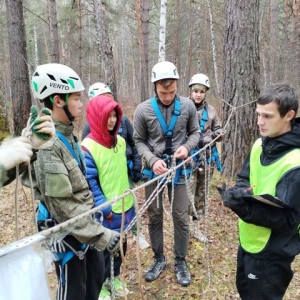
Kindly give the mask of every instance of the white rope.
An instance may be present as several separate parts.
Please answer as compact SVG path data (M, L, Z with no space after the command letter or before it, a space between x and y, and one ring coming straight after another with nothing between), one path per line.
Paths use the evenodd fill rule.
M204 242L205 244L203 253L207 266L208 286L212 285L211 284L211 278L210 255L209 242L208 244L209 237L209 233L208 235L209 229L209 219L210 203L209 199L210 183L211 165L214 162L210 162L212 163L208 165L205 159L205 164L204 168L205 174L204 194L205 192L204 201L204 218L205 222L204 226L204 234L205 238L206 238ZM211 151L211 146L209 149L209 156L210 158L212 154Z
M62 235L60 233L64 230L70 233L70 228L82 219L86 217L94 214L100 210L114 203L128 195L136 192L157 181L157 186L153 192L140 209L137 216L132 220L124 232L125 235L132 227L136 223L137 217L141 217L152 202L164 188L168 182L172 182L173 186L174 176L177 169L185 166L186 163L189 163L194 156L199 155L200 152L205 151L213 145L219 137L218 135L216 138L182 162L174 167L170 168L166 173L160 175L145 183L134 188L130 191L125 191L122 195L115 197L103 204L93 208L86 212L53 227L16 241L4 247L0 248L0 257L16 250L41 241L47 240L51 243L58 239L62 239ZM224 100L221 100L231 107L231 112L226 124L225 123L224 129L226 129L230 119L237 109L257 101L254 101L235 108ZM17 238L19 236L18 231L18 224L17 220L18 214L18 207L16 202L15 214ZM172 200L174 197L174 189L172 186L171 208L172 210ZM208 227L206 223L205 231L207 237ZM186 182L187 190L190 183ZM33 190L31 189L32 197L33 199ZM29 168L30 176L32 171ZM206 217L209 213L205 213ZM31 182L31 188L32 188L32 180ZM16 195L17 191L15 191ZM204 209L208 209L208 207ZM210 277L209 282L210 284Z
M16 168L16 176L15 193L15 228L16 240L19 240L19 230L18 213L18 195L17 191L18 189L19 173L19 165L17 165Z

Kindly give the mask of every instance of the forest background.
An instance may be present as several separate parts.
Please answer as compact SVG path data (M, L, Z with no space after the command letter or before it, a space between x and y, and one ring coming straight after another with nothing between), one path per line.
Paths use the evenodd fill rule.
M260 92L271 83L288 82L299 92L300 84L300 31L299 22L300 0L186 0L65 0L6 0L0 2L0 133L2 137L10 133L18 135L25 124L32 104L42 105L32 97L30 78L37 65L52 62L57 62L68 65L76 71L82 79L86 88L83 98L85 106L88 100L87 91L90 85L98 81L110 84L116 99L121 105L125 113L131 118L137 104L153 95L153 86L150 82L151 67L160 60L172 61L179 70L178 95L189 96L188 83L192 75L198 72L204 73L210 78L211 88L207 95L208 102L215 106L228 132L222 144L222 158L224 165L224 176L233 178L258 135L255 112L255 102ZM237 242L235 216L222 207L218 198L212 190L208 219L212 221L210 236L210 253L201 244L193 244L190 266L201 270L193 278L195 283L185 295L173 280L173 274L167 273L157 285L143 288L158 299L176 299L176 291L185 299L237 299L234 283L235 254ZM13 220L13 200L11 186L1 192L7 201L1 208L2 226L9 230ZM299 295L298 262L295 266L295 279L286 299L296 299ZM13 240L13 225L10 231L1 232L1 245ZM198 256L211 254L211 269L205 259L203 268ZM85 121L84 115L75 130L79 134ZM25 216L23 236L30 233ZM143 260L146 266L151 260L151 252L146 254L148 261ZM24 216L28 212L23 202ZM214 280L210 281L210 274Z
M252 0L248 1L220 0L192 0L188 1L170 0L44 0L40 1L24 0L6 0L0 2L0 130L19 134L24 127L31 104L42 105L32 97L30 78L37 65L52 62L57 62L68 65L76 71L82 79L87 91L90 85L98 81L109 84L116 98L130 117L137 104L153 95L153 86L150 82L151 67L160 60L169 60L177 66L180 76L177 93L184 96L189 96L188 84L192 75L199 72L209 75L211 86L207 98L216 108L228 130L222 146L222 157L224 165L224 174L233 176L240 167L252 144L258 136L255 112L255 102L261 90L271 83L285 81L299 91L300 34L299 19L299 0ZM83 99L85 104L89 101L85 92ZM85 115L78 127L78 132L83 124ZM131 108L129 113L124 102Z

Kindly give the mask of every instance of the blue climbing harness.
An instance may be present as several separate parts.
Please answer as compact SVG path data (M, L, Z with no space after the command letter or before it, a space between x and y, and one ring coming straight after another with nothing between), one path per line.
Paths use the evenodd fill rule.
M165 139L165 148L164 153L162 158L166 163L169 168L171 165L171 156L173 153L172 145L173 133L177 120L177 119L180 114L180 100L177 98L175 98L174 103L174 107L171 119L168 126L160 110L156 99L154 97L150 99L150 101L153 109L156 115L162 129L164 133ZM190 176L191 172L191 168L184 169L181 167L176 169L174 180L175 185L179 184L179 179L183 176ZM148 169L144 168L142 172L144 180L148 181L156 177L156 176L152 169ZM177 165L183 161L178 159L176 162ZM181 183L184 184L186 183Z
M61 260L61 263L62 271L60 275L61 276L60 280L63 287L65 284L65 270L64 268L65 266L75 255L76 254L80 260L84 259L84 255L86 251L87 246L86 244L82 244L81 246L81 250L77 251L74 249L69 250L64 252L54 252L54 255L57 260Z
M210 157L206 159L206 163L209 164L212 162L215 162L216 167L219 172L223 172L223 168L219 158L217 147L214 144L211 148L211 152L212 152ZM203 109L201 119L199 123L199 126L202 133L201 134L203 140L203 134L202 134L204 131L206 123L209 120L208 115L206 107L206 104ZM192 155L200 150L203 147L196 147L191 153ZM198 159L195 155L194 158L193 156L195 162L199 163Z

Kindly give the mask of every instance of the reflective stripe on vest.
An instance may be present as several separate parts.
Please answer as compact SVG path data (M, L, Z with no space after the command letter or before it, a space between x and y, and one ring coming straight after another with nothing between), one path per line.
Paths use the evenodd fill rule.
M98 172L98 176L102 191L104 195L107 200L111 200L114 196L118 196L124 193L125 191L130 189L126 157L126 144L125 140L121 136L117 136L117 145L113 148L107 148L98 143L90 138L86 138L81 144L89 151L93 158L97 167ZM134 204L133 198L134 197L130 194L125 197L124 206L125 211L129 210ZM122 198L112 205L112 211L115 213L122 213ZM116 179L116 170L118 174Z
M258 139L253 145L250 156L250 185L253 186L253 195L268 194L276 197L276 186L281 179L286 173L295 168L300 168L300 149L296 149L289 152L282 157L271 164L263 167L260 162L260 158L262 151L262 140ZM243 220L239 219L239 235L240 243L243 249L250 253L259 253L265 248L271 235L272 229L244 222Z

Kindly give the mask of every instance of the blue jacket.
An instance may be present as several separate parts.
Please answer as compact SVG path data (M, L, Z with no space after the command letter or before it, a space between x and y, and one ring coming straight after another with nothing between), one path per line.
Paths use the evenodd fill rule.
M99 183L98 176L97 168L94 160L90 153L87 150L85 153L86 173L90 187L90 189L94 196L94 202L96 207L107 202L107 200L104 195L101 188L101 184ZM102 222L102 225L107 228L120 232L122 219L122 214L118 214L114 213L111 219L106 219L112 210L111 206L107 206L101 210L101 213L96 213L95 217L99 221L97 222ZM130 222L135 216L135 207L130 208L125 214L124 223L124 230L128 226ZM103 213L103 218L101 217Z
M132 161L132 168L128 170L129 175L133 181L133 182L137 182L141 179L142 175L141 173L142 167L142 161L140 156L137 151L134 140L133 139L133 127L131 123L128 118L124 115L122 115L121 123L119 131L119 135L123 137L125 139L126 143L126 153L127 161ZM82 141L90 132L90 126L88 122L85 123L82 133Z

